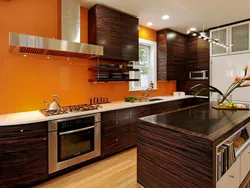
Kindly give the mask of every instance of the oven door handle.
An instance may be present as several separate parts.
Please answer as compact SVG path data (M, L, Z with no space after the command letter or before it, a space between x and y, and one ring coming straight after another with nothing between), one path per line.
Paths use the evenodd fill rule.
M74 133L83 131L95 128L95 126L91 126L89 127L83 128L75 130L64 132L58 134L60 135L65 135Z

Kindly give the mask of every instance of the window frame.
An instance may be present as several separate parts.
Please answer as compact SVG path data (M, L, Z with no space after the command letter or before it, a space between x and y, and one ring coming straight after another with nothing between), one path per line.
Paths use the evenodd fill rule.
M147 40L145 39L139 38L139 45L148 46L150 48L149 57L149 71L150 71L149 76L150 78L148 79L154 83L154 87L153 90L157 90L157 43L154 41ZM146 89L148 88L133 88L133 82L130 82L129 85L129 91L141 91Z

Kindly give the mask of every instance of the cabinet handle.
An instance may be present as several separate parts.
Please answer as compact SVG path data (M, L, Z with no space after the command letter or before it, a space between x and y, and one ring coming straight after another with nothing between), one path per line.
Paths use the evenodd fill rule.
M118 113L115 113L115 115L118 115Z
M48 138L43 138L44 141L48 140L46 139Z
M120 141L118 140L120 139L116 139L116 142Z
M24 132L24 130L19 131L22 132Z
M118 124L118 122L115 123Z
M143 111L143 108L141 108L141 111Z
M234 178L236 178L232 175L229 175L229 177Z

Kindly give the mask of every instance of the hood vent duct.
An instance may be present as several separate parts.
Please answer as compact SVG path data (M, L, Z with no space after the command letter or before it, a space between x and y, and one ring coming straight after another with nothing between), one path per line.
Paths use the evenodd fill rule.
M80 0L62 0L62 5L61 9L62 15L61 20L62 30L61 35L62 33L62 40L55 39L42 37L22 34L10 32L9 35L9 41L10 51L25 54L31 54L51 56L59 56L64 57L79 58L88 59L98 57L103 55L103 47L101 46L80 43Z

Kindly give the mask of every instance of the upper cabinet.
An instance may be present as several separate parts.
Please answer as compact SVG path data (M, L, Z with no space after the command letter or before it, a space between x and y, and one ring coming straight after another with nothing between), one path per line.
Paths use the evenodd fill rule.
M212 39L219 41L219 43L226 45L230 44L229 43L228 38L228 27L223 27L225 28L221 28L213 30L210 31L210 35ZM228 49L216 44L217 43L211 43L210 54L214 56L220 55L224 55L228 53Z
M188 43L187 52L188 54L186 68L189 73L189 71L200 70L208 70L209 68L209 43L206 41L195 36L189 35L188 38Z
M249 42L250 44L249 35L249 27L250 25L248 21L247 23L243 23L231 26L230 29L230 43L231 49L230 47L230 52L234 53L241 52L245 52L249 51Z
M210 56L215 56L233 54L250 52L250 36L249 38L250 32L250 22L245 22L237 24L236 24L221 28L212 30L210 31L210 35L213 39L218 40L220 44L224 44L228 46L230 48L225 48L220 46L213 43L210 44Z
M187 58L187 36L185 35L169 29L164 29L157 32L157 69L157 73L158 81L175 80L184 80L185 78L185 66Z
M138 31L139 25L139 20L134 17L120 12L101 5L96 5L90 9L88 13L88 23L89 21L88 30L88 39L90 44L100 45L104 47L104 55L100 58L113 60L132 61L138 61L139 59L138 49L139 47Z

